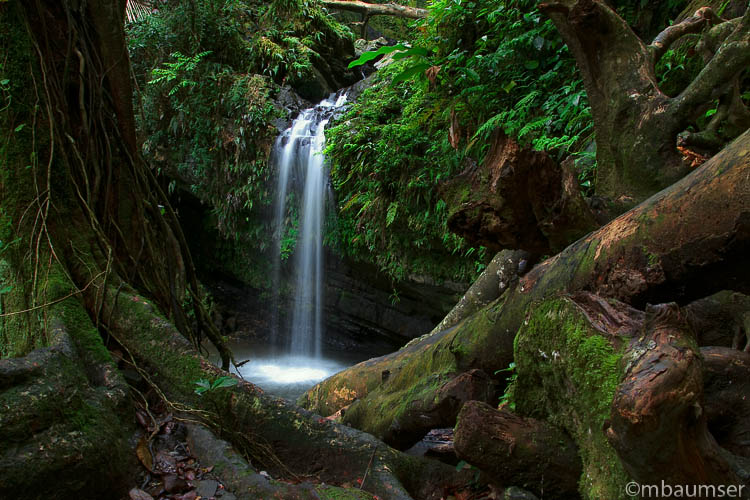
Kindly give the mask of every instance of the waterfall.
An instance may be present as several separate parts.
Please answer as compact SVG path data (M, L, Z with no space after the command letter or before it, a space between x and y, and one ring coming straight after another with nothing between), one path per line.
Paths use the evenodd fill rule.
M337 96L333 94L319 104L300 113L291 126L280 135L275 144L273 153L278 169L278 179L274 217L275 230L274 235L275 250L273 266L274 280L274 292L271 332L273 345L278 343L278 332L285 327L289 328L288 353L320 357L323 340L323 323L322 319L324 292L323 279L324 260L322 235L324 228L326 195L328 179L323 151L325 143L324 129L333 115L346 101L346 93ZM279 315L282 260L282 243L285 235L290 228L285 224L288 194L293 192L299 198L298 233L293 257L292 277L293 289L290 321L283 325Z

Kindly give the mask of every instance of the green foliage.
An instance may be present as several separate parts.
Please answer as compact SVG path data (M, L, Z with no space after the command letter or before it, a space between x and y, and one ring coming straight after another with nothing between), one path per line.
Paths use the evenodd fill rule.
M439 196L440 183L484 158L492 135L500 131L533 148L557 155L578 154L593 140L592 121L586 95L573 60L551 22L542 17L533 1L487 1L437 0L431 3L429 17L418 23L415 40L363 54L352 66L365 63L381 55L389 55L395 62L380 70L373 84L327 134L332 165L332 180L339 199L340 220L337 229L342 249L352 257L370 261L372 253L378 265L397 280L412 274L428 273L440 278L470 280L485 267L487 256L483 248L473 249L447 229L448 208ZM453 127L460 144L452 147L448 135ZM590 183L590 173L584 174L581 183Z
M198 386L194 392L199 395L201 395L207 392L211 392L221 388L231 387L238 384L238 380L229 376L221 376L212 382L210 382L206 379L199 379L193 383Z
M700 56L695 51L695 47L699 39L697 35L690 35L685 38L673 48L668 50L657 63L655 67L655 71L658 78L659 88L667 95L672 97L676 96L691 83L703 67L703 63Z
M324 60L334 46L351 37L349 30L331 19L314 0L279 0L272 2L249 0L177 0L159 5L157 12L128 25L128 43L137 83L136 107L138 128L141 135L144 155L164 178L164 188L173 196L196 198L211 208L213 220L202 222L218 229L223 241L212 242L218 260L227 265L242 262L243 267L263 267L267 260L263 253L270 248L270 219L267 214L272 195L269 186L270 172L267 162L271 144L278 133L272 122L282 114L273 107L272 99L282 83L301 84L308 78L316 61ZM253 283L260 286L265 284L261 274L253 271Z
M432 62L428 58L429 50L422 47L407 47L402 44L397 44L392 46L383 46L376 50L365 52L357 59L351 62L348 67L351 68L365 64L383 55L392 54L391 59L397 61L408 57L409 58L417 59L417 61L400 73L394 76L392 80L392 85L409 79L417 75L423 75L425 70L432 66Z
M326 152L331 162L331 179L338 196L339 218L336 226L332 228L343 252L355 258L372 261L396 280L406 279L410 274L428 274L437 278L466 280L474 276L476 267L473 259L467 259L468 252L482 253L467 246L462 239L447 230L447 211L435 188L441 180L462 168L460 156L456 156L443 133L442 122L434 118L441 115L441 101L413 81L391 86L391 77L400 73L408 63L405 59L385 68L376 76L374 85L365 91L333 128L327 131L328 148Z
M516 366L515 362L511 362L507 368L495 371L495 375L505 372L511 373L506 378L507 385L506 389L499 399L499 406L503 406L507 405L511 411L516 411L515 402L513 398L513 390L517 381L518 377L516 370Z
M287 212L284 223L282 224L283 232L280 236L280 257L282 261L286 261L293 253L296 246L299 230L299 225L298 204L295 199L295 192L289 192L287 199L286 208Z
M211 53L211 51L205 51L190 57L185 56L179 52L172 53L171 57L175 59L175 62L164 62L162 68L154 68L153 73L153 79L147 83L151 85L162 83L168 83L179 78L175 85L169 90L168 95L172 96L181 88L198 85L197 83L189 78L194 72L202 58Z

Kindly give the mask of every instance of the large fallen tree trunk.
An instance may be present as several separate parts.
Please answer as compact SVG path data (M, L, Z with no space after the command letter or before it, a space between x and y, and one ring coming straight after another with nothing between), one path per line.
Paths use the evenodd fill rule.
M529 304L560 292L588 290L641 307L648 302L658 303L673 299L686 302L723 289L748 290L748 267L732 265L750 248L750 187L745 180L750 170L750 131L736 140L721 153L687 177L608 224L571 245L559 254L534 267L500 297L461 322L410 345L398 352L361 363L328 379L308 392L303 401L306 406L328 416L359 398L357 405L362 405L367 394L374 391L384 394L412 391L424 381L424 373L434 375L478 368L490 373L506 367L513 359L513 341ZM361 425L373 432L376 426ZM373 415L372 420L381 420L383 416ZM345 416L344 421L356 424Z
M746 180L750 174L750 132L746 132L719 154L690 175L535 267L495 301L456 325L411 344L399 352L359 364L332 377L309 391L301 400L309 408L329 414L350 403L342 421L386 438L395 426L403 433L409 426L419 428L419 419L403 420L410 407L420 407L445 384L463 371L478 367L489 375L507 367L512 361L521 364L513 349L516 335L539 305L555 299L560 293L587 291L640 308L649 302L656 303L674 300L684 303L723 289L748 290L750 268L737 265L750 250L750 185ZM591 422L592 433L600 439L588 445L578 441L580 448L607 449L600 453L583 454L585 474L597 478L581 486L595 496L604 483L609 491L617 491L624 473L619 463L594 421L587 418L578 422ZM590 380L585 371L581 387L607 386L610 392L602 393L596 411L599 429L622 374L609 365L614 370L607 382ZM549 359L555 356L554 349L542 350ZM612 474L600 472L606 469L616 470Z

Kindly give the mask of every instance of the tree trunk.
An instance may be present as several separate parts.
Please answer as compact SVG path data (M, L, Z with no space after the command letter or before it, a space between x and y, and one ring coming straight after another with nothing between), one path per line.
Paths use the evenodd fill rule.
M736 455L750 459L750 401L747 397L750 392L750 353L726 347L705 347L700 350L703 361L704 398L703 407L706 412L709 430L721 447Z
M415 19L423 18L427 16L427 9L417 8L391 3L377 4L358 1L338 0L322 0L322 4L331 8L356 12L361 14L367 18L377 15L385 15Z
M439 191L448 208L448 228L474 246L484 246L490 250L521 249L538 256L557 252L598 226L580 191L575 173L568 163L560 164L546 153L522 147L514 140L501 133L493 135L488 155L480 166L472 165L463 172L440 185Z
M464 406L459 415L454 444L457 456L491 475L491 480L502 487L513 486L522 487L545 499L578 499L578 483L581 473L581 464L576 445L568 435L544 422L530 418L523 418L505 409L498 410L486 404L476 401L469 401Z
M342 420L383 438L396 423L403 432L405 422L400 418L411 405L418 407L456 374L477 367L490 375L506 368L515 360L519 384L524 377L530 378L519 393L526 395L546 377L553 382L560 377L551 371L539 379L521 371L521 366L539 366L539 357L553 361L561 352L559 347L544 347L535 339L527 349L535 356L522 363L518 353L521 334L519 328L529 329L530 314L558 318L556 296L588 290L608 300L618 300L636 307L673 300L684 303L729 287L746 293L750 279L750 268L732 264L741 261L750 249L750 183L745 182L750 171L750 131L745 134L684 179L533 268L499 298L456 325L414 342L396 353L361 363L335 375L312 389L299 401L307 407L327 415L350 403ZM570 421L570 431L583 451L586 474L596 479L582 486L596 498L618 498L625 473L600 430L622 373L603 361L615 353L584 340L579 357L610 370L595 376L586 369L579 373L582 398L593 393L595 386L607 388L599 400L581 400L579 417L567 416L554 424L564 426L563 421ZM600 318L611 331L632 328L634 312L619 314L603 301ZM566 330L553 322L548 335L535 336L565 342L565 334L586 326L585 317L581 326ZM528 405L518 409L523 414L545 406L536 398L530 398ZM566 385L548 391L563 396ZM564 397L563 404L571 405L571 398Z
M645 326L641 337L631 343L624 356L629 366L612 403L611 422L606 430L607 438L615 449L630 477L642 485L654 485L664 483L675 486L680 485L741 485L740 466L722 450L708 430L706 412L703 405L703 370L698 348L683 315L676 304L647 307Z
M613 201L612 213L618 213L671 184L689 171L691 165L677 148L677 137L695 118L700 107L727 92L735 78L750 62L750 8L721 45L721 49L713 52L703 71L681 94L673 98L665 96L658 87L654 66L658 58L673 40L671 34L667 44L661 34L650 47L639 39L619 16L603 2L596 0L568 0L540 4L540 9L550 17L577 61L591 105L597 141L597 193ZM705 9L692 25L694 31L716 22L716 15Z

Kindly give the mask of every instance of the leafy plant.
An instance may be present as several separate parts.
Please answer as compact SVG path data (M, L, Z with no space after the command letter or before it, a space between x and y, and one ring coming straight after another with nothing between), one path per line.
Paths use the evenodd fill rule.
M392 80L393 85L411 78L416 75L420 75L424 78L424 72L429 68L433 66L433 62L428 57L430 50L423 47L408 47L403 44L397 44L392 46L384 46L372 51L365 52L357 59L351 62L347 67L351 68L362 65L382 55L394 53L391 58L394 62L406 58L417 59L412 64L407 67L401 72L395 75Z
M176 0L160 4L158 11L128 24L128 43L138 91L136 98L137 124L145 156L162 176L164 187L174 198L197 197L209 211L201 222L210 231L218 230L220 238L212 239L210 252L216 259L210 263L259 287L270 286L270 279L262 269L269 268L270 219L267 215L273 194L268 187L272 172L268 164L268 148L278 133L274 123L284 112L275 108L272 102L282 83L304 86L314 65L330 58L332 49L351 37L351 32L328 15L317 2L309 0L278 0L271 2L252 0ZM196 232L188 231L188 237L201 238Z
M198 386L194 392L199 395L222 388L231 387L237 385L238 383L237 379L229 376L221 376L212 382L210 382L206 379L199 379L193 383Z
M202 59L211 53L211 51L206 51L190 56L186 56L176 51L169 55L176 60L173 62L164 62L163 67L155 68L152 73L154 78L147 83L150 85L154 85L162 83L169 83L178 80L171 88L168 93L169 97L173 95L182 88L196 86L197 82L190 79L189 78L195 70Z
M495 371L495 375L506 372L510 375L506 377L507 386L504 393L499 397L499 406L503 406L508 405L510 410L515 410L515 403L512 396L514 387L518 377L516 370L515 372L516 366L515 362L511 362L507 368Z
M380 69L371 86L327 134L332 169L331 178L339 200L338 246L354 259L373 260L394 279L425 273L444 279L470 280L483 270L488 259L486 249L472 248L449 231L447 224L451 209L439 197L441 183L472 165L483 161L494 133L501 132L516 138L525 145L560 157L583 152L593 141L593 124L584 88L573 61L552 23L541 15L534 1L436 0L430 4L428 17L414 26L415 39L364 54L350 66L363 64L388 53L395 62ZM588 170L580 182L590 184L593 174ZM429 87L415 80L426 80L425 69L429 68Z

